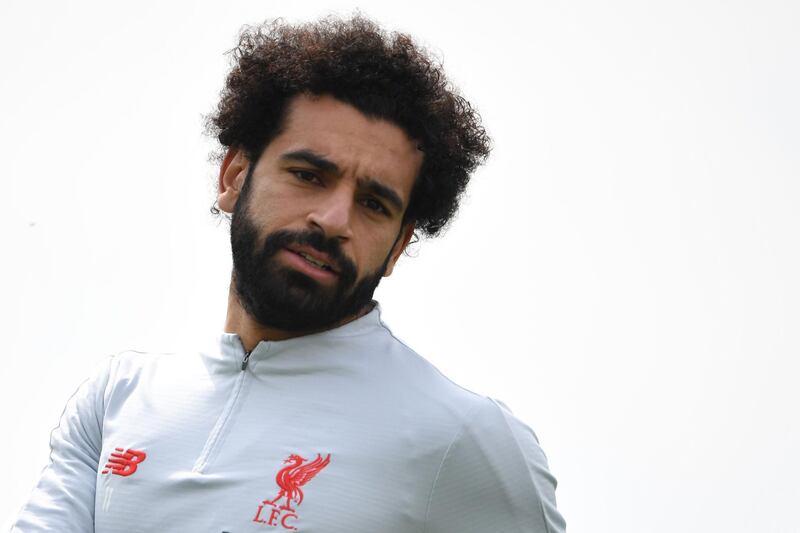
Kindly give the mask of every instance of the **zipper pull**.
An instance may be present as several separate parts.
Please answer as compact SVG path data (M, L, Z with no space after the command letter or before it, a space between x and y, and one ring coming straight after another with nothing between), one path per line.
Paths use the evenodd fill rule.
M246 369L251 352L246 352L244 356L242 361L241 370L243 371Z

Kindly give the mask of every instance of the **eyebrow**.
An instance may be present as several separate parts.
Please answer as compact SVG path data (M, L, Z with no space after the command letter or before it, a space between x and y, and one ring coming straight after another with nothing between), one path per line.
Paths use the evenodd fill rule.
M325 172L336 174L341 174L338 165L321 155L307 149L302 149L286 153L281 156L281 159L287 161L303 161ZM371 177L367 177L356 180L358 185L372 194L383 199L399 212L403 212L403 202L397 192L390 187Z
M307 149L302 149L283 154L281 157L282 160L290 160L303 161L316 167L325 172L337 174L339 173L339 168L335 163L312 151Z

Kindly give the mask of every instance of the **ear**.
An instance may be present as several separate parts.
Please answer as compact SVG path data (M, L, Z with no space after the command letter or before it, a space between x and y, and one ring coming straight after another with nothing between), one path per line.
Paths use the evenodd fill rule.
M383 277L388 277L393 271L394 266L402 253L408 245L414 233L415 225L413 222L408 222L403 228L392 250L389 261Z
M223 160L220 170L218 181L218 194L217 203L220 209L228 213L232 213L237 201L248 170L249 161L242 151L232 146L228 150Z

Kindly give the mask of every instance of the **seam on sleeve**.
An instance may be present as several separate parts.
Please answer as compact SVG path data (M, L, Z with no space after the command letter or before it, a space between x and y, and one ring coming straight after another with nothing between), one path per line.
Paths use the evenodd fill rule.
M428 526L428 519L431 507L434 492L443 468L450 451L455 443L461 436L464 432L466 428L471 416L481 405L477 404L465 414L463 422L449 443L444 453L441 461L433 480L427 503L423 525L422 533L426 533Z
M515 433L508 420L505 410L500 406L497 400L487 397L499 411L504 423L516 446L517 450L526 469L530 474L530 479L538 498L539 507L547 533L552 533L546 511L544 510L543 493L536 480L535 473L531 472L525 455ZM542 454L544 455L543 449Z
M410 347L407 343L393 333L393 332L381 319L380 325L392 339L398 343L411 353L415 357L426 364L442 378L452 385L462 390L482 399L486 397L455 382L445 374L433 363Z
M114 354L109 357L109 365L108 380L104 388L102 398L102 419L100 422L101 446L104 433L105 420L108 403L113 393L116 383L116 379L120 364L119 354Z

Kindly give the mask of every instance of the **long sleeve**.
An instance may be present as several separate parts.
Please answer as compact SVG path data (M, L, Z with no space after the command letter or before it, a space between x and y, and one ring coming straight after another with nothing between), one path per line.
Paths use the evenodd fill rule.
M476 408L465 425L454 438L445 455L431 493L424 533L484 533L496 531L506 533L564 533L565 521L556 508L555 492L556 480L549 472L546 458L533 431L513 415L504 404L488 398L485 403Z
M50 443L51 450L49 462L11 529L12 533L52 532L67 533L86 533L94 531L95 488L102 436L105 390L109 380L112 357L82 384L67 403L58 425L51 434Z

